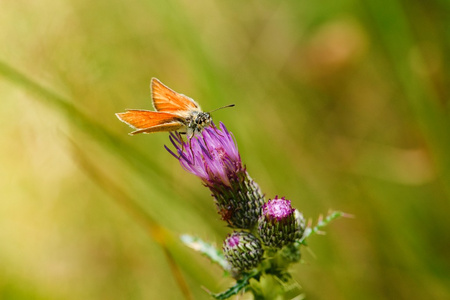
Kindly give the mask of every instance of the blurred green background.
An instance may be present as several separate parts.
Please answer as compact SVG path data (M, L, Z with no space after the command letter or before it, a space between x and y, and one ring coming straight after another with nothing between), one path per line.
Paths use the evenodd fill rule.
M1 137L0 158L0 299L184 299L209 299L202 287L219 293L233 282L223 277L220 269L178 242L179 234L195 234L220 246L229 229L220 220L208 191L195 177L186 173L162 146L169 143L167 133L129 137L130 129L113 116L127 108L151 109L149 82L154 76L175 90L196 99L206 111L234 102L237 107L213 113L216 122L223 121L235 135L244 163L267 197L286 196L306 217L315 219L332 208L352 214L354 218L337 220L328 227L326 236L313 236L303 257L306 263L294 266L293 275L302 285L308 299L450 299L450 128L449 107L450 85L450 2L446 0L418 1L347 1L203 1L169 0L160 1L0 0L0 131Z

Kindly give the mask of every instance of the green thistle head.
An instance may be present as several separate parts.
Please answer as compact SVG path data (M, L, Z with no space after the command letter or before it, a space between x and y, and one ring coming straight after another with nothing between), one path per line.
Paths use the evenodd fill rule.
M279 199L277 195L273 200L269 200L263 207L263 212L258 221L258 232L264 244L265 245L272 248L280 248L301 238L305 229L305 222L302 214L291 206L291 202L283 197Z
M250 233L246 232L234 232L226 238L223 244L223 249L226 259L230 265L230 269L234 277L238 277L242 273L250 270L257 266L261 262L264 252L260 240Z

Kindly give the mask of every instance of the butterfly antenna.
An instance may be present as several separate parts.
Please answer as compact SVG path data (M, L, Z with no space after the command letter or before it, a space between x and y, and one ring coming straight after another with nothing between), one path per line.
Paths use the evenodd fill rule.
M210 111L207 113L211 113L213 112L224 108L233 107L236 105L234 104L228 104L230 105L226 105Z

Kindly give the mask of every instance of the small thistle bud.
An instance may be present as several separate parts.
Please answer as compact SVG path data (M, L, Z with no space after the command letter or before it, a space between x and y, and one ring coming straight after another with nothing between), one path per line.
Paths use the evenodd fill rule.
M248 271L255 267L259 264L262 259L264 251L260 242L259 239L250 233L246 232L234 232L228 236L225 240L223 244L223 248L224 254L226 259L230 265L232 273L236 277L243 272Z
M305 227L305 223L302 214L295 209L291 207L291 202L283 197L279 199L277 195L273 200L269 200L263 207L263 212L258 221L258 232L264 244L272 248L280 248L302 237Z
M172 133L170 139L176 150L176 154L166 147L169 152L179 160L183 168L189 172L199 177L210 190L214 199L219 213L224 221L225 221L233 228L251 229L255 226L261 213L261 210L265 200L263 195L259 187L252 179L247 172L245 167L242 162L233 136L221 122L219 129L212 123L209 127L205 128L200 134L191 138L186 142L178 135Z

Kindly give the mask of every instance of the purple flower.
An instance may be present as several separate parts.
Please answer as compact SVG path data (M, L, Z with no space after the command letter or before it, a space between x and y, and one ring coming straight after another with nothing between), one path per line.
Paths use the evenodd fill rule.
M179 133L177 134L171 133L170 139L175 148L175 153L166 147L169 152L180 161L181 166L187 171L199 177L212 193L219 213L226 222L233 228L241 228L250 229L255 225L261 213L261 209L264 202L264 197L261 192L258 185L254 182L247 172L245 167L242 163L233 135L227 130L223 123L220 123L220 129L213 124L205 129L199 134L184 141Z
M240 239L239 235L233 234L235 235L231 235L225 240L224 245L230 248L234 248L238 246L239 245Z
M295 209L291 207L291 201L287 200L283 197L279 199L277 195L273 200L269 200L267 204L266 202L263 207L263 215L267 216L268 218L275 219L279 221L286 218L290 215L295 211Z
M220 123L221 132L214 125L206 128L202 132L200 136L195 136L187 141L183 141L180 136L172 133L170 138L177 151L178 156L166 147L167 150L178 159L185 170L201 178L206 185L211 186L218 184L222 184L226 186L231 186L230 179L235 178L237 173L245 171L233 136L227 130L223 123Z

